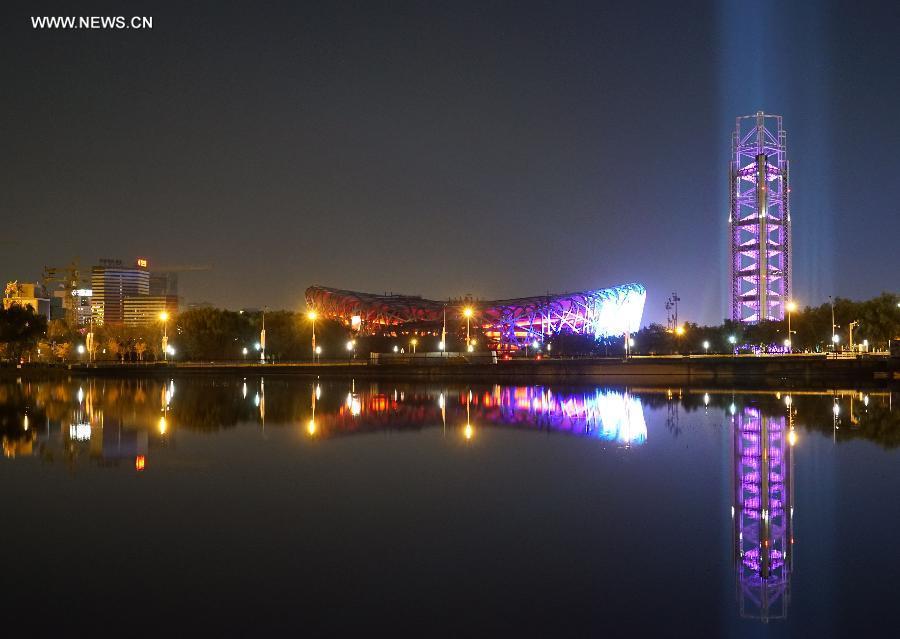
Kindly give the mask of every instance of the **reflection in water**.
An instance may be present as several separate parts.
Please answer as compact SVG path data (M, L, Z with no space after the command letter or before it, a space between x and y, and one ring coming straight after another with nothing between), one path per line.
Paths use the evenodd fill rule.
M792 450L796 437L792 423L787 427L784 415L766 416L756 407L746 407L733 415L734 504L732 509L734 553L740 616L768 620L786 617L790 598L790 582L793 558L793 461ZM791 402L786 398L789 412Z
M467 441L473 439L478 426L510 426L591 437L627 446L643 444L648 434L640 400L627 392L608 389L574 392L555 391L543 386L494 386L491 390L477 391L469 388L458 392L410 391L385 393L374 387L366 394L358 393L352 383L343 405L320 416L314 415L318 399L314 392L311 404L315 422L311 431L318 436L333 436L385 429L421 428L440 423L446 431L447 424L460 424L462 435Z
M528 423L551 430L592 437L627 445L643 443L648 435L640 400L627 392L597 388L590 392L555 392L542 386L512 387L495 386L493 394L484 396L482 418L495 423L513 424Z
M139 472L150 467L152 448L173 447L177 429L212 431L254 421L265 428L268 417L278 425L299 424L307 435L319 439L383 430L417 430L439 425L458 429L465 440L475 440L478 427L500 426L556 432L603 440L625 446L639 445L648 438L641 401L626 391L598 388L574 391L556 390L541 386L508 386L449 388L382 386L373 382L359 387L352 379L349 384L276 380L270 390L262 378L254 379L192 379L177 383L173 380L131 379L0 383L0 414L4 455L8 458L38 456L47 461L66 459L72 466L85 457L103 466L115 466L126 460Z
M768 392L651 388L625 390L597 387L572 388L541 386L397 384L377 382L323 381L300 378L235 378L203 377L175 381L138 378L0 382L0 434L5 458L28 457L49 461L61 460L73 469L86 459L97 466L149 473L164 466L162 449L173 449L178 431L214 432L244 424L273 424L303 437L304 445L364 433L434 429L472 447L491 440L483 435L490 427L564 434L627 449L644 444L648 437L645 408L659 416L653 439L690 437L696 412L718 427L731 427L733 565L740 616L766 621L786 618L790 604L794 546L794 455L801 428L837 445L860 438L889 449L900 446L900 411L893 411L896 396L887 391L792 392L789 396Z

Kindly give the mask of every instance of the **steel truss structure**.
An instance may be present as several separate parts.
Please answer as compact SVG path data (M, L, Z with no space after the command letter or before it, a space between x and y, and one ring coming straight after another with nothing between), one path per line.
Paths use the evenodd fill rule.
M793 555L793 472L791 440L784 416L771 417L763 415L757 408L747 407L732 417L733 425L734 499L732 512L734 556L738 598L741 616L766 620L786 617L789 602Z
M490 350L518 350L536 341L542 343L550 337L563 333L589 335L596 339L621 335L639 330L646 294L645 288L639 284L628 284L623 286L572 293L493 301L453 301L443 302L403 295L378 295L314 286L306 290L306 305L323 317L336 320L365 334L377 334L385 331L431 329L442 326L445 318L450 331L455 331L466 322L463 309L472 308L471 324L485 335Z
M791 284L790 191L786 139L781 117L760 112L754 115L738 117L732 139L732 154L729 174L731 258L732 319L748 323L770 320L782 320L785 315L785 305L790 299Z

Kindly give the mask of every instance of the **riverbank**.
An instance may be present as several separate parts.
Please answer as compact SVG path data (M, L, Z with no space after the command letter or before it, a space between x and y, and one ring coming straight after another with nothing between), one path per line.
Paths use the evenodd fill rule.
M252 376L271 375L439 380L472 379L499 381L545 382L550 380L573 382L706 384L717 386L824 386L847 384L880 386L900 384L900 360L885 357L831 358L809 356L733 357L723 356L686 356L682 357L634 357L627 360L603 358L571 359L516 360L493 363L410 358L377 364L361 361L281 363L269 364L233 362L131 364L102 363L61 366L26 365L20 369L3 369L17 375L55 372L85 376L228 375Z

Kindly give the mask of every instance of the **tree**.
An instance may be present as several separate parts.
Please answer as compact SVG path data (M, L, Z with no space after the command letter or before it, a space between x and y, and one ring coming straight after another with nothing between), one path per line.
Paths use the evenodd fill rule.
M17 304L13 304L8 308L0 309L0 343L5 344L8 356L18 359L25 353L34 349L38 340L46 334L47 328L47 320L45 316L36 313L30 305L23 307Z
M52 345L52 350L53 354L58 360L63 361L67 360L71 352L72 348L72 344L69 342L57 342Z

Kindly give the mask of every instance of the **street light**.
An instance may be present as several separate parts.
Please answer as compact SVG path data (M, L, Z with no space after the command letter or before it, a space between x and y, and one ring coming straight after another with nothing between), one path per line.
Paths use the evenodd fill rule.
M316 346L314 352L315 359L318 363L322 350L321 346Z
M733 352L733 356L736 356L736 338L733 334L728 337L728 341L732 346Z
M317 312L314 310L310 310L307 315L308 319L312 322L312 326L311 349L314 354L318 354L316 350L315 328L315 324L317 317Z
M413 354L417 353L416 352L416 348L418 341L416 338L414 338L410 340L410 342L412 349Z
M466 342L469 346L470 338L470 320L473 315L473 309L470 307L466 307L463 312L466 319Z
M159 319L163 324L164 330L164 334L162 340L162 349L164 356L164 361L167 361L168 357L168 350L167 327L167 322L169 318L169 314L165 311L162 311L159 315Z
M354 340L350 340L346 343L346 347L348 352L348 362L355 355L354 351L355 347L355 342Z
M708 351L710 344L708 340L704 340L702 345L705 350L705 353L708 354Z
M797 307L796 303L794 301L790 301L786 304L786 308L788 317L788 322L787 326L788 330L788 338L785 345L787 346L790 352L792 352L792 347L791 342L792 338L791 323L791 316L794 311L796 311Z

